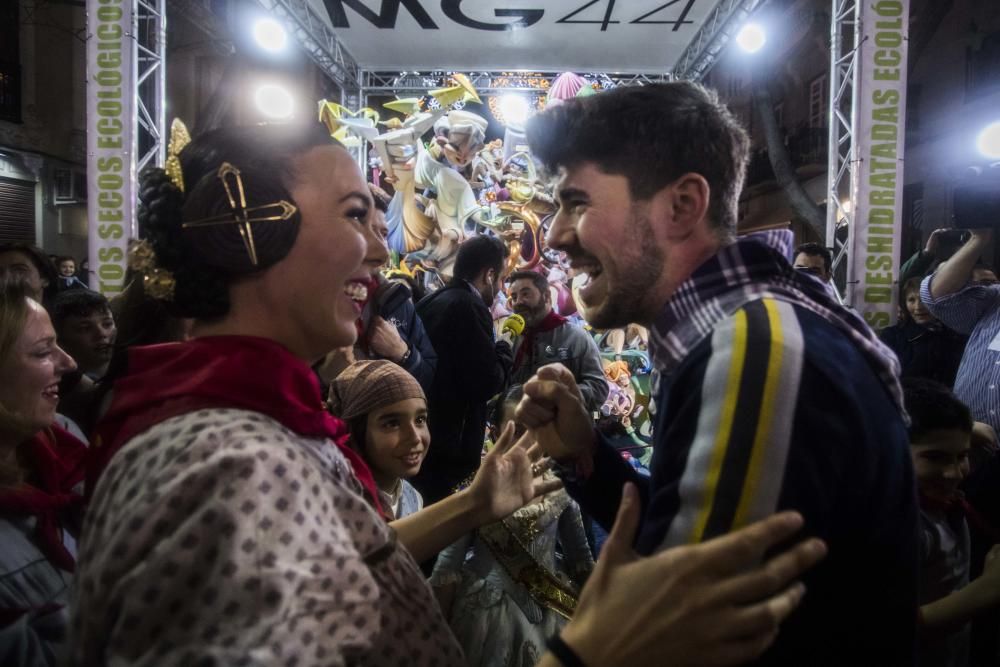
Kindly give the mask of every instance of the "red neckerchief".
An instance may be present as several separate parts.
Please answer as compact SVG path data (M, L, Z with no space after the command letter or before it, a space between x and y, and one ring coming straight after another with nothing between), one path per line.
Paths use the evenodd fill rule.
M524 338L517 352L514 363L514 369L519 368L524 357L525 349L529 350L529 360L533 360L534 352L534 339L536 334L543 333L553 330L561 326L569 320L551 309L546 316L536 327L527 328Z
M349 434L345 423L326 412L318 380L307 364L279 344L268 339L244 336L215 336L195 339L184 343L172 343L134 348L129 351L128 373L115 382L112 405L97 427L90 468L87 477L87 496L91 495L99 477L113 456L129 439L170 418L198 410L213 408L244 409L268 415L297 434L308 437L324 437L332 440L348 460L374 507L383 515L372 473L360 456L348 446Z
M64 544L62 535L61 516L68 512L82 507L83 497L73 489L85 478L87 447L72 435L56 425L40 432L22 446L32 466L32 478L35 484L23 483L13 488L0 491L0 515L28 515L36 517L35 536L36 544L49 561L64 571L73 572L75 568L75 559Z
M995 543L1000 541L1000 532L970 504L965 499L964 494L959 492L949 500L941 500L929 497L922 493L918 494L919 504L921 509L940 512L947 514L959 513L965 518L971 528L982 534L987 536Z

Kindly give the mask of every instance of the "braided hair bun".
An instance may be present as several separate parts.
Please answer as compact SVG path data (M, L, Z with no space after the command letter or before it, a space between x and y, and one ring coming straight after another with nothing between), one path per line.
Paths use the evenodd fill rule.
M269 206L283 200L295 206L289 190L295 179L295 158L315 147L336 145L322 125L317 123L306 125L268 125L217 129L196 137L180 154L185 190L184 194L172 183L162 169L150 169L143 173L139 192L140 206L138 216L141 235L152 243L159 266L172 272L176 281L172 309L175 316L214 320L227 315L230 306L228 288L237 277L263 271L283 259L295 244L301 219L297 211L285 220L252 222L251 227L257 263L253 264L238 223L233 222L184 228L182 224L234 214L220 174L220 167L227 162L240 171L247 208ZM226 178L236 202L240 197L233 177ZM250 213L250 217L270 217L277 210L272 209Z

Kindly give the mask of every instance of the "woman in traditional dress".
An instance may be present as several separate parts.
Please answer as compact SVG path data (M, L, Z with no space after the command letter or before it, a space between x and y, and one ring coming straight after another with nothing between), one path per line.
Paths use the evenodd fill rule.
M431 579L445 615L464 650L469 664L478 667L531 667L544 652L547 638L557 633L573 614L579 591L594 565L579 508L564 490L560 489L536 499L507 518L471 532L443 551L438 559ZM522 395L521 386L515 385L498 402L493 422L499 431L514 423L513 413ZM565 557L557 567L557 540Z
M529 457L507 430L467 490L390 524L386 521L371 470L348 445L345 425L327 413L310 365L333 349L352 345L369 275L361 264L371 231L372 198L357 163L317 125L220 129L196 138L165 171L153 170L142 178L140 226L150 243L135 254L149 292L170 301L175 315L195 318L192 341L134 349L98 433L101 464L83 532L72 624L74 665L106 665L462 665L465 659L416 564L476 527L508 515L535 495ZM689 655L701 664L725 664L758 654L770 641L779 621L798 603L802 590L785 586L820 553L810 541L745 574L769 547L800 528L801 518L781 515L738 536L636 561L629 547L638 519L638 491L626 486L618 525L571 622L552 645L563 655L574 651L591 665L650 664L661 655ZM650 608L623 619L639 592L656 606L668 595L691 612L680 618ZM540 664L559 664L551 653Z

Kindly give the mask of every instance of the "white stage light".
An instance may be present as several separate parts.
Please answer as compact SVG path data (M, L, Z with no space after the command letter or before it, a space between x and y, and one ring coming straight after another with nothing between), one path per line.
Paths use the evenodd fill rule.
M255 103L259 111L269 118L278 120L290 118L294 111L294 101L292 95L283 87L272 84L265 84L258 87L255 93Z
M761 49L766 43L766 35L763 29L759 24L753 23L748 23L741 28L736 37L736 41L740 48L748 53L755 53Z
M1000 160L1000 121L996 121L987 126L980 133L977 138L977 147L980 153L987 158L993 160Z
M529 115L531 108L528 100L524 96L513 94L506 94L501 97L499 101L500 110L507 125L512 125L518 127L523 127Z
M287 44L287 32L281 23L271 18L262 18L255 22L253 28L253 35L256 42L262 49L275 53L283 51Z

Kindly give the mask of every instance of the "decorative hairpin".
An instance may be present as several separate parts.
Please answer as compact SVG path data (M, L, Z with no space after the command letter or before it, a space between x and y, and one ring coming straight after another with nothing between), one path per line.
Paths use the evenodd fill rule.
M298 211L297 207L286 200L282 200L264 205L248 207L243 179L240 170L228 162L224 162L216 173L226 192L231 212L182 224L182 228L186 229L229 224L236 224L240 233L246 250L253 266L259 266L253 231L253 223L273 221L287 221Z
M184 182L179 155L184 148L191 140L188 130L184 124L178 117L172 120L166 160L164 170L171 181L183 194L184 190Z
M155 252L148 240L140 240L132 243L128 253L128 264L131 269L143 275L143 288L145 293L152 298L159 300L169 301L173 300L176 282L172 273L168 270L157 267Z

